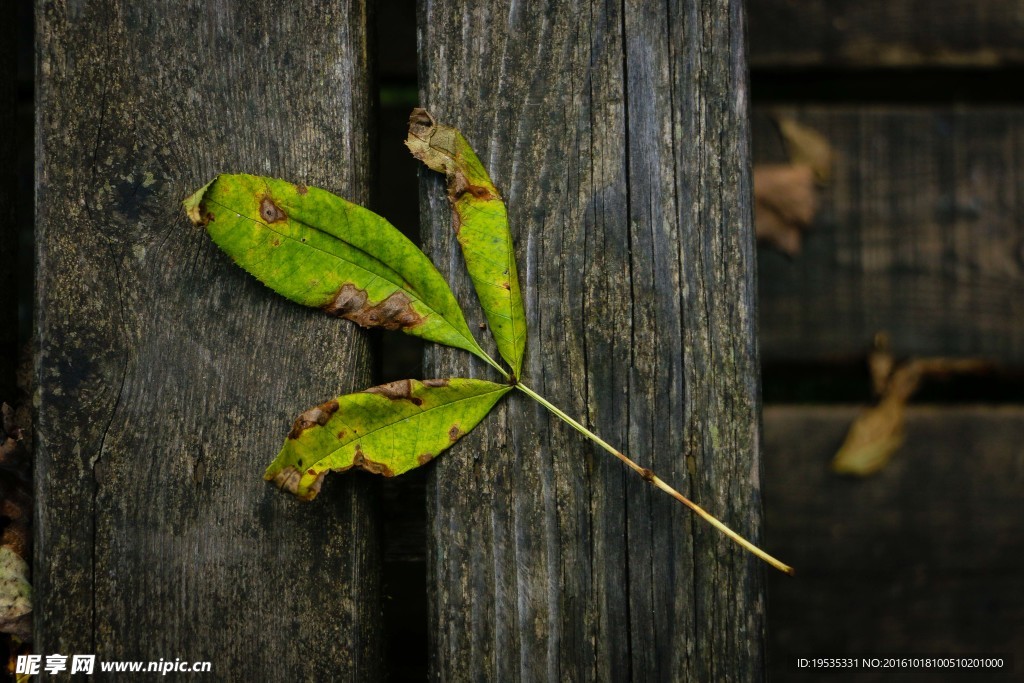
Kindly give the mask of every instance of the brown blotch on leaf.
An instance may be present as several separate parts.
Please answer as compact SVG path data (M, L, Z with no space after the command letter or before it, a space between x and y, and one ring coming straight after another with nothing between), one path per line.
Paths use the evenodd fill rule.
M306 185L302 184L298 184L296 187L296 192L300 195L305 195L308 193L308 189Z
M431 379L423 380L422 383L425 386L429 388L439 388L448 386L450 382L449 379L443 378L438 379Z
M655 475L653 471L647 468L641 468L640 474L642 478L649 482L653 482Z
M326 313L339 317L344 317L366 307L367 297L365 290L359 289L350 283L345 283L338 291L335 296L323 309Z
M453 424L451 428L449 429L448 434L450 442L454 443L459 439L461 435L460 426L457 424Z
M274 223L287 220L287 216L283 210L275 204L270 197L263 197L260 204L260 217L267 223Z
M337 400L332 399L301 414L294 422L291 430L288 435L288 439L296 439L306 430L314 426L323 426L338 409L339 407Z
M470 193L475 198L481 200L489 200L498 199L498 197L489 189L485 187L473 185L466 185L464 191Z
M412 381L407 379L405 380L400 380L369 388L363 391L367 393L381 395L393 400L408 400L418 406L422 405L422 399L412 395Z
M361 469L370 473L381 475L387 477L391 477L395 476L394 472L384 463L373 461L368 458L357 443L353 460L353 464L348 468L343 468L339 471L345 471L353 467Z
M417 456L417 461L421 466L426 464L433 459L434 455L430 453L423 453Z
M403 291L397 291L376 305L370 306L365 291L347 283L339 291L333 300L323 307L326 313L350 320L365 328L380 327L387 330L398 330L418 326L427 320L412 308L412 301Z
M506 281L501 283L501 287L507 290L510 290L510 283Z

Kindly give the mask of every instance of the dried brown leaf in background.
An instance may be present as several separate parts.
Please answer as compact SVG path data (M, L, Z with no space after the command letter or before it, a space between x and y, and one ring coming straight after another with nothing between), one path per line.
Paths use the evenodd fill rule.
M779 117L776 121L785 144L788 157L792 164L809 166L813 170L816 180L823 184L828 183L832 174L832 167L836 160L836 155L826 138L819 132L792 119Z
M2 419L0 438L0 516L4 521L0 535L0 633L7 634L23 641L31 639L32 590L29 581L30 522L32 509L28 475L27 431L17 423L14 410L5 403L0 408Z
M756 166L754 172L755 230L758 240L766 242L792 257L799 253L801 245L801 233L810 227L818 207L818 193L815 184L813 168L806 165L771 164Z
M874 390L881 396L878 405L866 409L857 417L832 462L832 468L836 473L860 476L866 476L876 473L886 465L903 442L905 406L925 378L982 372L991 369L992 363L978 359L955 359L938 357L909 360L897 366L889 347L888 335L883 331L875 335L874 349L868 358Z
M890 397L885 399L876 406L863 411L852 424L845 440L832 462L832 468L836 473L865 476L875 473L885 466L902 443L904 436L904 424L905 402L895 397Z

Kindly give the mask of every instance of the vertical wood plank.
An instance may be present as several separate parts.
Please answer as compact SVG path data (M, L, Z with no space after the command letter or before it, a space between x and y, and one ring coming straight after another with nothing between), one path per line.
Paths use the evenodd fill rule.
M760 534L760 439L744 43L740 2L715 0L643 4L547 2L541 8L513 2L473 3L427 0L420 4L420 68L422 100L441 119L461 128L486 164L508 203L530 326L523 381L754 539ZM756 680L764 672L762 566L533 403L516 393L460 446L440 460L428 486L432 676L444 680ZM425 242L443 272L450 275L473 323L483 320L462 265L439 178L424 181ZM460 353L430 349L425 374L490 376L486 368Z
M267 485L261 475L296 414L328 397L366 385L370 379L367 341L354 327L286 302L242 272L182 215L180 200L221 171L267 174L322 186L365 204L369 195L370 106L365 5L359 0L329 3L117 1L41 1L37 6L39 64L37 170L39 435L37 449L37 651L96 654L102 659L209 660L217 680L375 679L379 664L377 558L370 489L360 478L338 478L314 504L303 505Z

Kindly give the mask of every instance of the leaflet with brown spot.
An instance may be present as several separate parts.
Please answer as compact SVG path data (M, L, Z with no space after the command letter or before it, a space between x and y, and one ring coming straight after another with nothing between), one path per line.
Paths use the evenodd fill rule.
M439 124L427 111L417 108L411 113L406 144L414 156L431 169L446 174L448 198L453 210L452 224L469 273L501 355L510 364L514 378L520 375L526 340L526 318L516 270L514 250L505 205L499 192L480 160L464 136L454 128Z
M422 381L400 380L343 396L309 410L300 417L277 457L264 474L265 478L300 497L308 499L316 494L312 488L327 471L343 472L354 468L388 477L396 476L425 464L449 447L479 423L511 386L481 380L456 378Z

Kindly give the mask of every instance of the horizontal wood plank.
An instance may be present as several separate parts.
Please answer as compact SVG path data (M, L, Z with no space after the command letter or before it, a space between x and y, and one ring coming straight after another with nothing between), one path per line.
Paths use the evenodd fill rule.
M1024 10L1017 0L808 0L749 0L748 5L752 68L787 68L800 67L878 68L934 66L945 67L995 67L1024 65Z
M848 407L771 406L764 411L767 536L769 545L797 567L797 577L769 577L769 627L771 668L776 681L820 680L820 672L799 672L792 661L796 656L811 656L1002 653L1018 656L1024 646L1024 522L1020 514L1024 475L1024 407L913 407L908 410L905 444L886 468L870 479L847 479L834 474L827 467L859 408ZM828 676L837 681L892 681L890 671Z
M830 183L821 191L822 205L799 255L791 259L770 248L759 249L760 329L764 361L826 361L863 355L877 330L889 331L896 354L979 356L1010 365L1024 365L1024 194L1020 191L1024 150L1024 111L996 108L888 108L851 106L760 109L754 122L755 163L784 161L783 146L769 116L791 118L822 133L838 155Z

